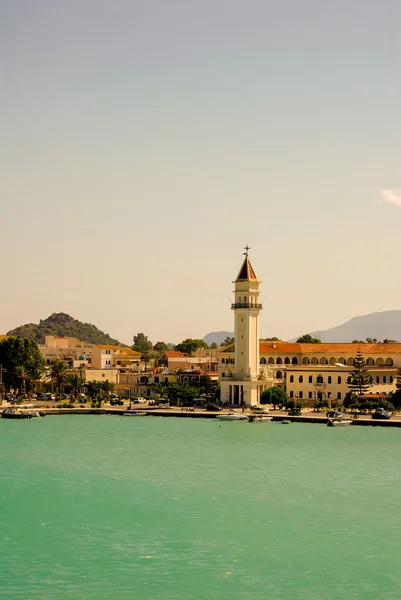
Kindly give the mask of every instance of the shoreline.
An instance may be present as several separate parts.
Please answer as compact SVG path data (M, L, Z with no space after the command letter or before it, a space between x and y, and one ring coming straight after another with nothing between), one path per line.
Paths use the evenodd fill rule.
M137 412L144 413L148 416L161 417L194 418L201 418L214 419L219 415L226 414L227 410L219 411L206 411L201 409L197 410L165 409L150 408L144 406L132 408L131 411L127 408L101 407L102 408L82 407L70 408L50 407L45 408L35 405L34 410L38 410L44 416L71 414L83 415L87 414L124 416L122 415ZM284 420L288 420L293 423L311 423L327 425L329 420L324 413L305 413L299 416L290 416L282 411L270 411L268 416L272 416L272 422L280 422ZM401 427L401 415L393 417L388 420L377 420L365 415L360 415L358 419L352 418L351 413L349 417L352 421L352 425L365 426ZM0 407L0 414L8 407ZM26 408L21 408L22 411L27 410L33 410ZM246 415L252 414L247 412Z

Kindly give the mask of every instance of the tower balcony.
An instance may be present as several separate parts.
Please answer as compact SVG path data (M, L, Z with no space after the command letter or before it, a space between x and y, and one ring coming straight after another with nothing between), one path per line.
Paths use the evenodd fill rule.
M234 309L256 309L261 310L262 308L262 304L258 303L240 302L236 302L238 303L232 303L231 308Z

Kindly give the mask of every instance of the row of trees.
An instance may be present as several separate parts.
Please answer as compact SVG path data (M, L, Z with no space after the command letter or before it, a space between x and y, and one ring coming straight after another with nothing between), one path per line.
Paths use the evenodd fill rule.
M171 404L191 404L195 398L203 398L205 401L210 400L215 401L219 394L219 390L217 382L212 381L209 376L205 375L200 378L199 383L191 385L186 382L153 383L151 387L156 396L156 400L158 401L163 398L168 399Z

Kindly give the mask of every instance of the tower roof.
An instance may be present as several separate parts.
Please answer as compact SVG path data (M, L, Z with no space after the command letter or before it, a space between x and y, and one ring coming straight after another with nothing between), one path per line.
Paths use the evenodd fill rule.
M236 281L244 281L257 280L257 277L249 259L248 255L246 252L245 258L240 270L236 279Z

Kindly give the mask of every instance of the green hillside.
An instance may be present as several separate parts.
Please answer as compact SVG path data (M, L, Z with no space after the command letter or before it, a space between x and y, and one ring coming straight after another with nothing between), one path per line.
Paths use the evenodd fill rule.
M117 340L112 338L107 334L103 332L93 325L88 323L83 323L64 313L54 313L44 320L40 320L39 324L35 324L31 323L20 326L8 332L7 335L12 336L19 336L34 340L39 344L43 344L45 340L45 335L69 336L78 338L81 341L93 344L108 344L125 346Z

